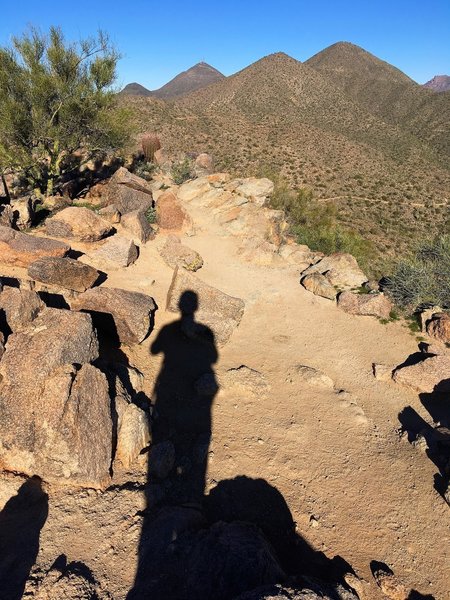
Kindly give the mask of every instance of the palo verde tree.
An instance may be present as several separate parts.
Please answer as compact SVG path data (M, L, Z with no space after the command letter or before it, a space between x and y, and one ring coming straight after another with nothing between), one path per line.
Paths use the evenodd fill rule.
M113 87L116 77L116 67L119 56L104 33L99 32L97 36L74 43L67 43L60 28L52 27L47 35L33 28L21 36L13 38L11 46L0 48L0 170L11 169L19 173L30 187L40 194L51 195L65 170L69 169L70 158L75 151L87 161L100 151L121 147L125 140L125 128L119 112L115 110L115 92Z

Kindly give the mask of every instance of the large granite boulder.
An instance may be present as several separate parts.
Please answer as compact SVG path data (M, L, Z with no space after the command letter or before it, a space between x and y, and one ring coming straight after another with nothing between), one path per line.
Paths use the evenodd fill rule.
M196 322L210 328L219 344L225 344L239 324L243 316L245 304L243 300L231 296L203 282L187 270L177 267L174 272L167 298L167 310L174 312L180 312L180 302L187 291L191 295L193 305L189 308L195 315Z
M88 253L89 258L93 260L95 264L106 264L108 268L114 268L126 267L133 263L137 260L139 253L138 249L133 241L118 235L107 238L99 247Z
M93 286L99 277L99 272L92 267L70 258L50 257L43 257L32 263L28 268L28 274L31 279L53 286L59 287L79 292L83 292Z
M442 312L433 313L431 318L426 324L426 330L429 335L434 338L444 343L450 343L450 314Z
M3 322L10 331L14 332L29 326L32 322L45 307L38 294L33 291L16 288L5 288L0 294L0 325Z
M96 326L117 338L120 343L129 344L134 344L142 342L149 332L152 319L152 313L156 310L156 306L152 298L145 294L116 288L98 287L87 291L70 300L70 305L73 310L89 312L93 315Z
M450 392L450 354L440 354L428 357L417 363L397 368L392 375L395 382L405 385L420 393Z
M27 328L10 335L0 366L0 465L3 469L30 475L36 474L46 480L92 487L101 487L108 482L112 455L112 423L107 379L101 372L89 363L98 357L98 344L90 316L65 310L45 308Z
M347 290L357 288L361 286L367 281L367 277L360 268L356 260L351 254L343 253L336 253L329 256L326 256L316 263L305 270L301 275L305 276L312 273L320 273L324 275L331 285L341 290Z
M64 257L69 251L71 247L66 244L56 240L40 237L36 237L31 235L16 231L8 227L0 226L0 263L2 264L27 268L31 263L41 257L47 256L56 257Z
M112 226L94 212L84 207L80 207L70 206L60 211L54 216L46 220L46 229L49 235L66 238L72 238L78 241L89 242L94 242L101 239L113 231Z
M145 211L149 208L153 206L153 198L151 189L145 180L131 173L122 166L114 174L107 186L107 194L108 204L114 204L122 215L137 210Z
M191 227L191 219L174 193L168 190L161 195L158 199L156 207L156 215L157 223L161 229L181 231L182 230Z
M130 234L134 241L144 243L154 238L155 233L148 220L145 215L145 212L141 210L136 210L124 214L121 219L121 224L128 234Z
M309 291L316 295L333 300L336 298L337 292L336 290L326 278L325 276L318 272L315 272L308 274L301 279L301 283L304 288Z
M352 315L360 315L375 316L384 319L389 319L393 306L392 302L382 293L356 294L348 291L346 292L342 292L338 297L337 304L339 308Z

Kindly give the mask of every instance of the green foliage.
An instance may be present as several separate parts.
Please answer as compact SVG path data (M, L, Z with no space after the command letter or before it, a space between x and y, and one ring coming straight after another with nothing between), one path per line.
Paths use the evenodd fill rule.
M154 173L157 167L154 163L144 161L140 162L134 167L133 172L140 177L149 181L151 180Z
M186 181L192 178L191 163L189 159L185 158L184 160L173 165L171 173L172 177L175 184L180 185Z
M156 223L157 219L156 214L156 209L153 207L149 207L145 213L146 218L149 223L152 224Z
M315 251L319 251L329 254L337 252L346 252L354 255L363 267L367 267L371 247L369 242L363 238L356 232L346 228L337 223L337 212L335 204L330 202L322 202L315 200L312 190L307 188L300 189L297 193L290 189L284 180L276 179L274 191L271 197L271 207L278 209L283 209L290 221L292 230L295 235L299 244L305 244Z
M114 112L115 96L112 86L116 78L116 66L119 56L104 33L99 32L97 37L68 44L59 28L51 27L47 35L33 28L20 37L13 37L11 47L0 47L0 169L14 169L37 191L49 195L53 194L54 186L67 168L65 163L77 150L87 162L101 150L114 149L122 145L126 137L125 131L124 112Z
M438 305L444 308L450 308L450 235L437 236L434 241L422 243L413 256L398 263L393 273L388 279L386 289L396 304L403 308L415 309L421 305Z

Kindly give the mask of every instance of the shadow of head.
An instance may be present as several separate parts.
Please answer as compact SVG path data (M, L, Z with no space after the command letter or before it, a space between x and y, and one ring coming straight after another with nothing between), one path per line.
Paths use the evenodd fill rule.
M198 309L198 296L195 292L190 290L185 290L181 295L178 302L178 307L183 317L184 316L193 316Z

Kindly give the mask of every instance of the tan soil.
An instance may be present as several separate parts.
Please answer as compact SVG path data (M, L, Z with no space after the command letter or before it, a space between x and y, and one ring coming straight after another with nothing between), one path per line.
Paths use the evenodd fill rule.
M450 598L450 561L448 552L450 509L433 487L434 465L425 454L397 435L399 413L409 405L431 424L431 418L416 394L391 382L377 381L372 374L372 362L397 365L417 349L417 342L406 328L398 324L383 325L373 317L356 317L341 312L332 301L312 295L299 285L299 275L295 267L277 268L261 267L242 262L237 253L238 240L225 234L203 208L189 208L197 234L182 241L202 255L204 266L197 274L202 280L246 302L243 320L226 346L220 349L216 371L219 376L228 368L244 365L263 373L271 388L265 396L219 392L213 408L213 438L210 451L208 485L239 475L265 479L280 491L287 502L302 537L330 558L338 554L351 564L358 576L368 581L367 598L383 598L370 573L369 564L373 559L386 562L408 587L441 600ZM49 516L41 534L37 565L47 568L61 552L70 560L85 562L116 600L124 598L133 584L141 518L135 513L144 506L142 491L116 488L101 492L49 488ZM159 235L143 247L135 265L111 272L105 285L126 288L151 294L158 304L155 329L142 345L126 350L131 363L144 372L148 396L161 361L149 354L149 347L163 325L178 318L163 309L172 274L156 250L163 240ZM299 363L320 369L334 381L335 389L313 387L305 382L288 383L285 378L289 367ZM3 476L0 485L0 508L21 484L19 477ZM118 474L114 483L118 485L128 480L145 481L145 458L132 474ZM8 273L24 276L25 271L11 268Z

